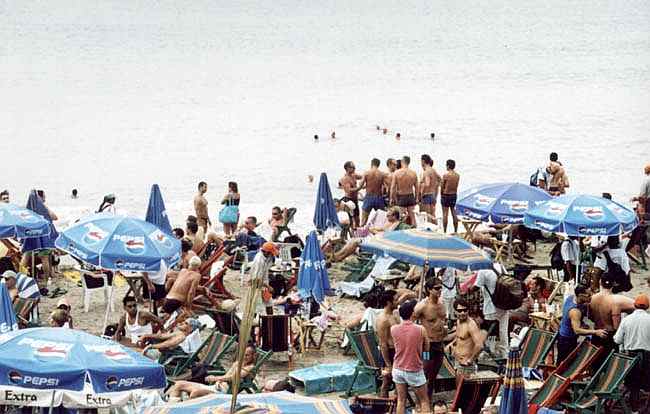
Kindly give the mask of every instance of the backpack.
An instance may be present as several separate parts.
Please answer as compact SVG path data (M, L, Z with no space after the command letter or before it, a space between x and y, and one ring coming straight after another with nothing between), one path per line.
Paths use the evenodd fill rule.
M606 276L610 278L613 282L612 293L626 292L631 290L633 286L632 286L629 275L625 273L625 272L620 265L612 260L607 249L602 252L605 257L607 262L607 269Z
M505 310L513 310L518 308L522 305L525 294L523 283L510 275L502 274L497 276L494 292L490 292L486 287L486 290L490 296L495 307Z
M564 261L561 252L562 244L567 240L560 242L558 242L549 253L550 259L550 264L552 268L556 270L560 270L564 269Z

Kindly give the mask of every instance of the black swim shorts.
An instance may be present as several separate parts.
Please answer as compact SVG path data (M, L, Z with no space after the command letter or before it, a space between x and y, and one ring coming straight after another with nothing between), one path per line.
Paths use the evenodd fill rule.
M396 197L396 204L401 207L411 207L416 205L416 200L414 195L413 194L409 194L401 195L398 194Z
M454 208L456 204L457 198L457 194L441 194L441 199L440 197L442 207L445 207Z

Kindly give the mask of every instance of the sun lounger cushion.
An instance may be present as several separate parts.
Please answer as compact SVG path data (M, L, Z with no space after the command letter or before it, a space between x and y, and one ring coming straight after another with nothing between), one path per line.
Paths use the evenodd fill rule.
M305 394L310 395L334 392L339 392L347 390L353 379L355 368L358 362L354 361L346 361L348 362L329 364L321 364L307 368L295 370L289 373L290 380L294 386L304 387ZM354 385L354 390L362 390L374 387L375 378L368 373L359 373Z

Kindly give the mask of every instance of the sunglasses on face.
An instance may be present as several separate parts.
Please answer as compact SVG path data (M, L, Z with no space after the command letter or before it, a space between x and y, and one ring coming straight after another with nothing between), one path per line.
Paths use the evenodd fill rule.
M440 285L435 285L437 286L433 286L432 289L435 290L441 290L442 288L442 286Z
M468 312L468 309L466 308L457 308L456 311L458 313L464 313Z

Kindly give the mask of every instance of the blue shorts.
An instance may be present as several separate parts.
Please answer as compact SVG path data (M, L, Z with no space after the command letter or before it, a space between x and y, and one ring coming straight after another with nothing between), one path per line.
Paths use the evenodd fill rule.
M430 194L426 194L422 195L421 199L421 203L425 205L435 205L436 203L436 198L434 194L432 193Z
M416 372L406 371L393 367L392 372L392 377L393 381L397 384L406 384L409 386L416 388L420 387L426 384L427 380L422 369Z
M366 212L372 211L373 209L378 210L384 210L386 206L383 196L367 195L366 196L363 201L362 209Z

